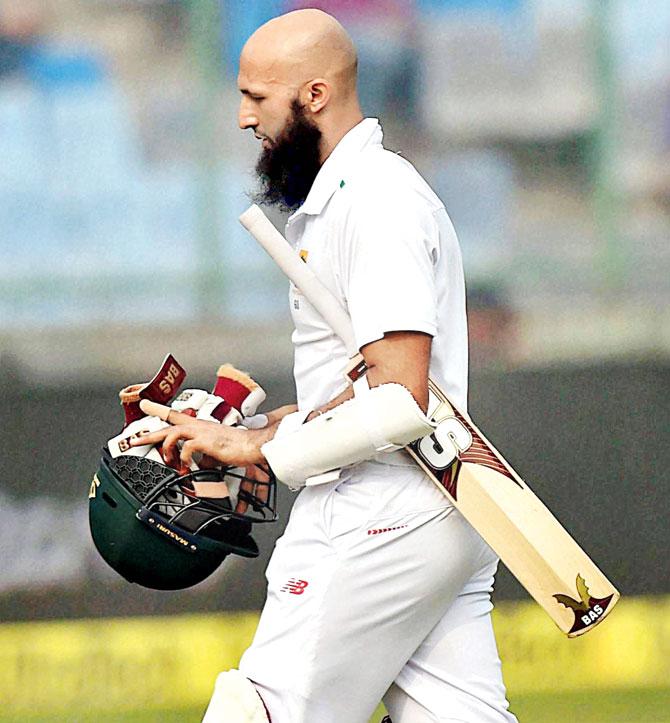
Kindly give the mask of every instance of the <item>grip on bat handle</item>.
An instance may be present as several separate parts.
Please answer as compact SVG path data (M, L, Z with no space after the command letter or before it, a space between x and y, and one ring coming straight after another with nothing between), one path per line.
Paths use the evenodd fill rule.
M254 236L256 235L253 229L257 226L259 222L264 225L264 222L269 221L258 205L254 204L239 216L239 222Z

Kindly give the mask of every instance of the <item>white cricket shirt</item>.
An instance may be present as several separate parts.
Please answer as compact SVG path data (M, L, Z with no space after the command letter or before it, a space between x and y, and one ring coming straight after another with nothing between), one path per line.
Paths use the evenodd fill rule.
M382 147L383 132L376 118L365 119L345 135L322 166L303 205L287 220L286 236L321 281L334 293L351 317L358 347L383 337L385 332L409 330L428 333L433 337L430 374L457 406L467 408L467 336L464 280L460 250L452 224L441 201L408 161ZM347 386L343 371L348 360L345 346L299 291L291 284L289 299L295 329L292 338L295 347L294 372L299 410L311 410L328 402Z

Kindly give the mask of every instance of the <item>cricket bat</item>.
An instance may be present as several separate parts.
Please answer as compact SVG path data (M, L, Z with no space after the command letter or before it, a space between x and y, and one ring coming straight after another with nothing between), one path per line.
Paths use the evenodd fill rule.
M413 443L406 449L426 474L491 547L528 592L568 637L576 637L594 628L609 614L619 598L619 593L601 571L476 426L467 414L457 409L431 379L429 383L429 416L437 426L432 434ZM350 318L339 302L301 259L258 206L253 205L240 218L240 222L261 245L343 341L351 358L350 369L361 370L361 357L355 343Z

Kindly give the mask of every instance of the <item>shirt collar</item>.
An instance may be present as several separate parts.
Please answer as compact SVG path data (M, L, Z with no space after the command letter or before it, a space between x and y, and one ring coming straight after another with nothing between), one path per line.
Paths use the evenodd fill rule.
M383 133L377 118L365 118L344 135L333 150L320 169L304 202L287 220L291 221L302 214L316 215L320 214L333 193L345 183L347 172L351 170L352 163L365 148L373 146L382 146Z

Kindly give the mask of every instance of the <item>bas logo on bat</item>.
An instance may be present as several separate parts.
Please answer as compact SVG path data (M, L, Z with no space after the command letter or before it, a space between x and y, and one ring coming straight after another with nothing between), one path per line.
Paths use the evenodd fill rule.
M596 622L605 614L612 600L613 594L601 599L591 597L585 580L582 576L578 574L576 580L576 588L579 596L579 600L573 598L564 594L554 594L553 596L559 603L572 610L575 615L575 622L569 633L576 633L582 630Z

